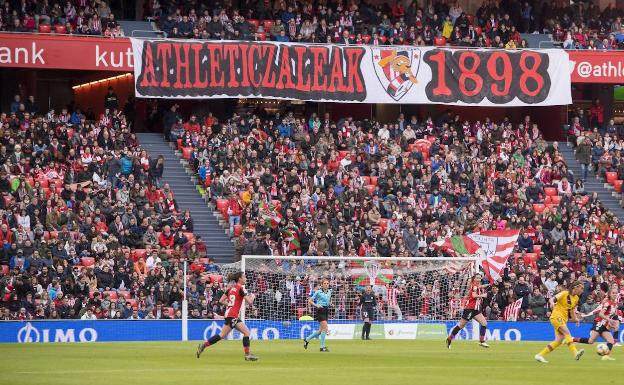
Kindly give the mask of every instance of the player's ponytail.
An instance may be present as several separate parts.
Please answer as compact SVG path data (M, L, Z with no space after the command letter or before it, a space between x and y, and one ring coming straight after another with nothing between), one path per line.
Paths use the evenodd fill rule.
M227 277L228 282L232 282L237 283L241 277L243 273L244 272L239 271L239 272L230 273Z

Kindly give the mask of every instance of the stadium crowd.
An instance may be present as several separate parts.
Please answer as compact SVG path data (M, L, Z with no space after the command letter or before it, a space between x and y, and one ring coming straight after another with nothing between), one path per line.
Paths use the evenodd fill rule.
M144 18L158 22L159 27L171 38L292 41L322 43L332 42L341 44L444 45L515 48L529 46L519 33L549 33L567 49L621 49L624 43L623 10L609 4L602 10L593 2L543 2L514 0L508 1L485 0L473 15L463 10L460 2L436 0L422 4L414 0L407 7L400 0L376 5L364 0L346 2L310 1L299 2L271 1L216 1L206 2L170 0L144 0L143 5ZM49 32L116 37L124 36L107 0L32 0L16 1L2 0L0 8L0 31L23 32Z
M55 0L25 0L21 1L3 0L0 3L0 31L17 32L39 32L46 33L53 32L61 34L70 33L80 35L100 35L108 37L121 37L125 35L111 10L108 0L69 0L65 1Z
M586 194L582 176L572 174L555 143L547 143L529 115L520 122L483 120L470 122L447 112L434 119L399 116L394 122L357 121L350 118L333 120L330 115L297 117L291 113L262 116L249 113L219 122L212 114L183 120L172 108L165 117L166 133L188 159L236 238L238 254L269 255L402 256L435 256L441 253L430 248L431 242L454 235L489 229L518 229L521 233L504 278L491 289L486 312L490 319L499 319L507 305L522 297L521 319L543 319L548 316L547 299L572 279L581 279L587 284L581 303L596 303L596 287L603 282L620 282L624 258L619 220L603 207L595 194ZM397 275L398 302L406 317L444 317L460 309L457 278L438 273L431 275ZM282 279L270 280L281 284L257 284L258 279L252 279L252 286L268 295L269 303L288 291L295 306L293 279L298 275L304 287L313 279L302 264L285 265ZM332 284L350 294L343 305L350 309L346 314L356 315L357 299L355 288L337 275ZM326 267L331 276L340 269L338 264ZM581 131L591 134L589 123ZM612 146L609 153L619 154L619 150Z
M593 2L566 2L505 1L485 0L473 15L464 11L459 2L439 0L422 3L413 0L407 7L400 0L376 5L364 0L347 2L305 1L301 2L267 1L230 3L226 2L213 4L173 1L150 0L145 3L145 13L158 20L161 29L171 37L177 38L293 41L302 42L352 44L434 45L487 46L511 48L526 47L528 42L520 38L520 33L550 33L567 48L612 49L620 48L624 40L624 30L621 25L622 10L609 5L601 11Z
M60 318L80 318L90 308L97 317L126 317L132 314L132 306L145 313L146 298L153 298L143 288L182 286L179 276L181 257L206 257L206 247L199 237L193 236L193 219L189 212L180 212L170 186L161 182L164 165L162 156L153 158L141 148L132 129L132 101L121 107L114 91L110 88L105 100L106 111L100 116L87 118L80 110L41 111L35 98L16 95L8 112L0 113L0 228L1 301L2 319ZM177 289L168 289L168 299L160 299L167 307L176 300ZM110 299L119 297L112 306Z

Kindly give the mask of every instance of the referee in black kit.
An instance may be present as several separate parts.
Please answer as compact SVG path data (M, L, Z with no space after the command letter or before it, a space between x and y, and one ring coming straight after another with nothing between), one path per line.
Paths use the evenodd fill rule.
M370 285L365 288L365 291L361 294L360 299L362 318L364 322L362 329L362 333L361 337L363 339L370 340L370 334L372 321L374 321L377 307L376 297Z

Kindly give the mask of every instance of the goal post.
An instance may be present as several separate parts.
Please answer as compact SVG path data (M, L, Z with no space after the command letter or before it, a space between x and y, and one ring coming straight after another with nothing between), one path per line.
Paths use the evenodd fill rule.
M328 279L332 293L329 314L330 338L355 338L361 329L362 311L359 301L360 294L370 285L377 299L372 337L399 338L401 331L406 338L416 337L416 325L430 324L419 328L423 334L429 330L446 328L446 322L458 319L471 277L479 268L479 257L400 257L396 258L340 256L271 256L243 255L240 262L220 266L225 277L231 272L241 270L247 275L247 291L256 295L254 304L242 310L241 317L248 322L270 322L281 330L280 338L301 338L304 330L311 331L317 327L317 323L313 322L314 310L308 303L309 296L319 288L322 280Z

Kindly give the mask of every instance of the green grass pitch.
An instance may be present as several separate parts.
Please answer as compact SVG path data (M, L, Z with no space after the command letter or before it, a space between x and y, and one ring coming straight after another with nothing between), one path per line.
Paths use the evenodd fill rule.
M199 360L195 356L196 342L61 344L0 344L0 384L12 385L33 384L39 385L160 384L190 385L195 384L257 385L272 384L301 385L436 384L497 384L544 384L548 385L605 384L621 384L624 377L624 348L614 348L614 362L603 362L595 353L595 346L584 346L587 354L576 362L567 348L560 348L548 355L549 364L539 364L533 360L533 355L543 347L544 343L512 342L491 342L491 349L479 348L475 342L456 341L449 352L442 341L328 341L331 353L319 353L317 341L313 341L308 350L304 350L300 341L254 341L251 349L261 359L256 362L244 362L241 341L224 341L207 349Z

